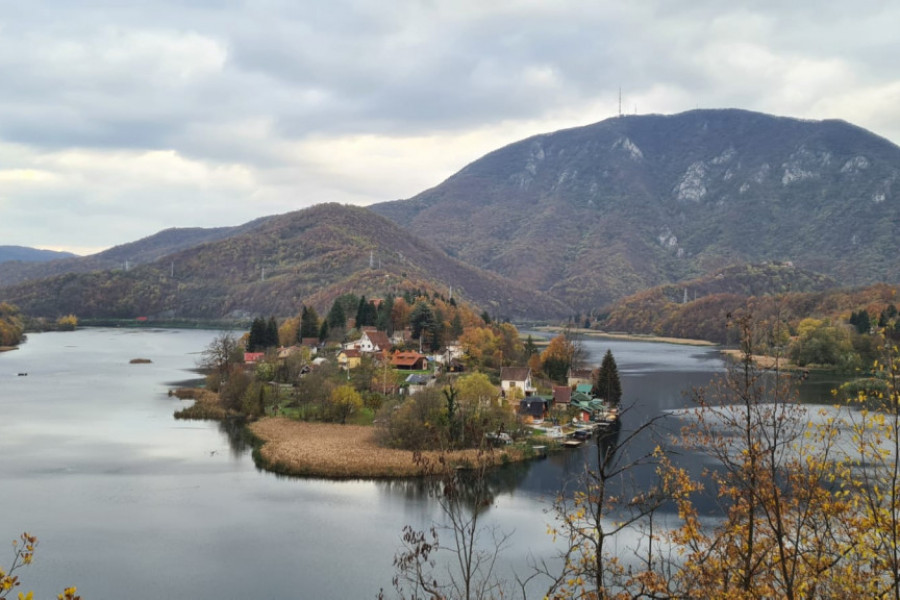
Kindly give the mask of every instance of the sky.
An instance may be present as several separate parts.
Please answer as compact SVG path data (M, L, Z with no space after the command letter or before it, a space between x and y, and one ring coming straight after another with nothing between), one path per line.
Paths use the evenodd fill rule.
M697 108L739 108L806 119L841 118L900 144L900 1L688 0L575 1L561 0L246 0L93 0L0 0L0 245L21 245L87 254L145 237L170 227L227 226L324 202L362 205L410 197L437 184L487 152L532 135L593 123L617 115L621 104L623 112L672 114Z

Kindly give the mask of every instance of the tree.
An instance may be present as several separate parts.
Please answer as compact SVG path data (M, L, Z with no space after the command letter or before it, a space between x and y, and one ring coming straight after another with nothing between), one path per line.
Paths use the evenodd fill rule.
M563 333L553 338L541 355L541 359L544 373L551 379L558 382L565 381L575 353L575 349L574 345Z
M331 329L345 329L347 319L343 304L339 298L333 303L331 308L329 311L326 319Z
M429 530L417 530L410 526L404 527L402 536L403 548L394 558L395 574L393 583L400 599L428 598L434 600L456 599L463 600L485 600L508 597L505 584L496 571L497 560L508 541L510 535L494 527L485 527L482 523L482 516L493 503L493 494L486 477L487 462L480 454L473 469L460 471L444 454L432 463L418 454L416 460L423 465L433 484L429 490L438 499L444 522L433 524ZM447 557L446 561L438 567L437 557Z
M202 353L201 366L204 370L216 373L222 379L227 378L230 365L242 362L241 348L236 338L230 333L223 333L213 339L207 347Z
M838 569L854 539L848 536L849 511L842 494L834 494L835 474L844 468L833 460L837 431L832 420L824 420L820 428L809 428L810 413L798 403L789 378L779 376L777 359L772 372L761 369L753 362L754 339L759 337L749 316L737 320L741 334L741 361L730 364L725 375L710 386L695 390L693 396L698 405L692 416L694 422L683 429L680 437L687 448L709 454L712 461L707 477L724 510L722 521L705 528L693 500L703 483L690 479L684 471L668 465L667 481L680 490L674 494L682 524L668 537L684 558L675 575L666 579L669 592L679 597L780 598L858 597L845 591L852 578Z
M247 343L247 352L257 352L261 351L265 348L267 332L266 331L266 323L261 317L253 318Z
M591 394L596 397L602 398L611 404L618 405L622 397L622 390L616 363L611 350L608 349L604 356L600 367L595 374L593 386L591 390Z
M438 331L438 323L430 307L423 301L418 301L415 305L410 315L410 324L412 328L412 335L413 339L421 339L426 346L433 351L440 349L441 342Z
M24 567L32 564L38 541L36 537L27 533L21 534L18 540L13 540L13 561L6 570L0 565L0 600L6 599L13 590L21 585L19 577L15 572ZM77 591L76 587L68 587L58 596L59 600L81 600L81 597L76 595ZM23 593L19 592L17 596L18 600L33 600L33 592Z
M538 353L538 349L534 342L533 338L531 334L529 334L524 345L523 351L526 358L529 358L534 355Z
M330 393L330 407L333 413L335 420L338 420L341 424L345 424L348 417L363 407L363 400L361 396L352 385L346 384L337 387Z
M318 338L320 329L319 318L314 308L312 307L308 307L304 305L301 311L301 323L299 336L301 340L305 338Z
M885 345L882 359L875 364L876 376L885 384L882 392L862 394L851 400L851 406L856 409L848 412L849 425L852 432L852 450L846 461L849 468L845 475L844 491L848 493L855 518L853 522L855 526L848 535L853 542L850 548L853 568L843 570L856 577L845 577L858 582L857 597L900 598L900 477L900 365L897 346Z

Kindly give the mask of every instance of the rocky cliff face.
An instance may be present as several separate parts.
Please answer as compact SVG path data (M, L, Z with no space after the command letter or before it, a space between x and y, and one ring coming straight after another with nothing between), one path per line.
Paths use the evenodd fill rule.
M373 206L375 211L432 240L458 258L549 292L579 308L588 309L645 288L705 273L730 264L771 260L791 261L799 267L827 273L846 285L900 280L898 224L900 148L871 133L842 121L803 121L738 110L698 110L671 116L623 116L585 127L532 137L488 154L439 185L411 199Z

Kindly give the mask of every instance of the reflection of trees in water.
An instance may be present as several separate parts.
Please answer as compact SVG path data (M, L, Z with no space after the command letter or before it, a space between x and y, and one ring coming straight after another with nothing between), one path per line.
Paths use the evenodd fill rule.
M232 455L237 458L249 451L252 447L251 441L248 433L246 429L246 420L241 417L230 417L223 420L219 421L219 430L227 437Z
M532 465L527 462L517 462L487 470L483 474L477 469L458 469L453 472L454 491L459 497L459 501L472 511L476 503L480 503L482 510L487 509L498 495L512 492L519 487ZM420 501L426 498L434 498L446 493L447 477L442 474L429 477L409 478L377 481L376 486L393 495L405 497L408 501Z

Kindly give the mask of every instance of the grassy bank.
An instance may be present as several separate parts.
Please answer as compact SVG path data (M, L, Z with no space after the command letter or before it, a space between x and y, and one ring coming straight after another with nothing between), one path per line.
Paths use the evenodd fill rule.
M18 346L0 346L0 352L5 352L15 350L19 349L18 348Z
M412 477L424 475L424 468L415 461L411 451L383 448L376 443L374 427L303 422L280 418L269 417L250 424L249 429L262 443L256 454L258 464L264 469L283 474L332 478L381 478ZM520 449L514 448L507 450L501 448L480 458L493 466L526 458ZM473 466L479 459L478 450L466 450L449 453L448 458L452 465ZM434 464L442 454L438 452L422 452L423 456Z

